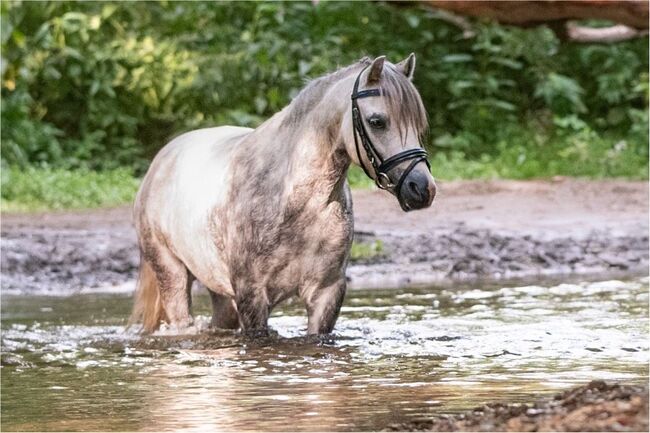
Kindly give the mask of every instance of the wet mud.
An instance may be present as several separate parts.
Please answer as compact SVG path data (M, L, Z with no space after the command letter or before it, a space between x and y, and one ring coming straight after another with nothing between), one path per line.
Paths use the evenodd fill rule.
M392 431L507 431L521 432L544 431L624 431L647 432L649 427L648 418L648 386L636 386L615 384L596 380L584 386L577 387L556 395L554 398L541 400L533 404L488 404L458 415L436 417L432 419L413 422L392 424L385 430Z
M382 247L378 254L353 261L348 269L349 286L354 288L403 287L467 280L493 280L557 275L630 274L648 274L648 185L644 182L606 182L564 180L557 182L454 182L440 185L440 193L431 209L404 214L392 197L379 191L354 191L355 241L372 243L380 239ZM139 258L129 207L115 209L30 215L2 215L1 266L4 293L71 293L132 283L136 276Z
M399 287L437 283L445 281L474 280L492 280L567 275L578 275L620 273L642 274L648 269L648 236L642 234L635 236L611 236L608 232L594 231L583 237L566 236L549 239L513 233L500 233L487 229L476 229L461 226L431 235L397 236L386 234L379 236L373 233L356 233L356 240L369 243L380 238L387 252L374 258L359 261L349 269L349 277L354 284L361 287Z
M378 239L382 241L382 251L373 257L354 260L347 271L350 287L366 288L379 287L404 287L460 280L521 278L536 276L606 273L642 274L648 267L648 236L611 236L603 232L594 232L583 238L566 237L551 239L543 239L528 235L504 234L485 229L473 229L461 226L444 232L411 236L357 232L354 237L358 242L371 243ZM139 258L135 235L128 226L110 230L86 230L18 229L3 231L1 249L2 288L5 293L71 293L115 286L133 281L136 277Z
M38 293L65 294L120 284L136 279L139 256L135 235L127 228L110 231L102 230L95 231L77 230L29 230L3 231L2 236L0 269L2 273L2 288L4 293Z

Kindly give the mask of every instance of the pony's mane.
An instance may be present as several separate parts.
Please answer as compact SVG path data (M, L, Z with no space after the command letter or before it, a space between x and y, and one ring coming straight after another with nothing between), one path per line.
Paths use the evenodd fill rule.
M402 132L402 126L407 125L411 126L421 138L428 126L427 115L419 93L408 78L402 73L389 65L385 64L379 86L384 97L390 114ZM365 67L371 64L371 58L365 57L355 63L313 80L307 84L293 100L288 107L288 112L285 122L296 123L311 109L317 105L322 99L330 85L349 75L353 72L359 72L360 67Z
M325 94L330 85L349 75L353 71L361 66L369 65L370 59L364 56L360 61L331 73L312 80L305 86L291 102L288 107L289 111L285 121L292 124L297 123L308 112L320 102Z

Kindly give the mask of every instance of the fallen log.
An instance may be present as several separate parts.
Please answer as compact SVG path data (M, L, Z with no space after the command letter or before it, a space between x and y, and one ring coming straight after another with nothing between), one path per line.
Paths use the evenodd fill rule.
M606 43L618 42L648 35L649 3L645 1L592 0L570 1L470 1L424 0L421 3L450 14L480 18L489 18L501 23L525 27L529 27L546 24L562 39L576 42L589 43L597 42ZM579 25L574 20L601 19L611 21L615 25L597 28ZM446 21L459 23L465 35L472 34L463 18L452 19L448 14Z

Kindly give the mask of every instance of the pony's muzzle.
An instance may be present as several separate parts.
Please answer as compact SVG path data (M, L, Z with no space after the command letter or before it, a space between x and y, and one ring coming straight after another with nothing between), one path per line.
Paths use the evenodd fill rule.
M432 177L427 171L414 169L410 172L404 180L398 195L400 204L403 210L407 211L421 209L429 207L432 203L436 194L436 186Z

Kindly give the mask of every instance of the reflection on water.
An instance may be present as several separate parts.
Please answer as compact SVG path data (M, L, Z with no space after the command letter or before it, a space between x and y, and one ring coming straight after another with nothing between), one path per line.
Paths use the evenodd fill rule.
M120 295L83 295L66 298L42 297L2 297L2 430L366 430L381 429L390 423L467 409L491 400L529 401L562 388L597 378L645 383L648 375L648 279L625 282L613 281L540 287L393 290L349 292L332 341L311 342L304 339L306 321L300 304L287 305L275 313L270 323L280 337L254 342L226 332L186 337L161 337L142 339L123 327L132 300ZM196 310L199 315L209 315L208 297L200 297Z

